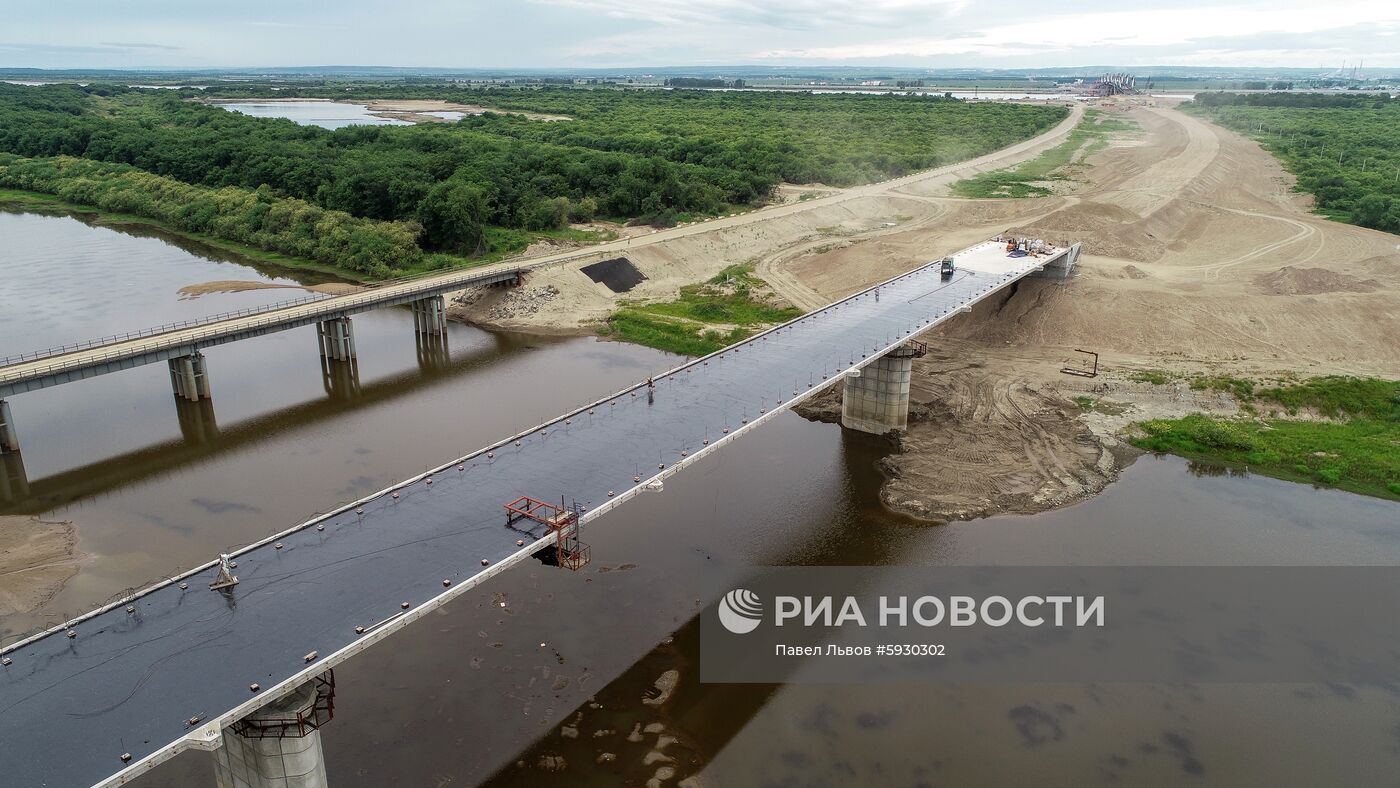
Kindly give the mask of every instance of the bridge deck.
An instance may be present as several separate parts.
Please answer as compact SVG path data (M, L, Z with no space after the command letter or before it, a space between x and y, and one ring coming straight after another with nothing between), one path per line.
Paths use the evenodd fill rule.
M589 506L586 522L834 380L1066 253L1009 259L1002 248L988 242L958 254L958 273L945 282L934 263L656 378L650 403L646 382L240 551L235 558L239 583L226 593L208 590L216 569L210 564L73 622L71 639L62 627L5 650L9 664L0 668L0 767L6 785L75 787L118 784L184 748L217 743L220 729L548 543L544 525L524 534L507 528L504 505L524 494L545 501L576 500Z
M199 349L308 325L328 319L401 304L470 287L488 285L513 280L533 266L561 262L553 258L547 261L501 264L383 285L359 292L255 312L248 315L126 340L118 340L75 351L0 367L0 397L31 391L189 354Z

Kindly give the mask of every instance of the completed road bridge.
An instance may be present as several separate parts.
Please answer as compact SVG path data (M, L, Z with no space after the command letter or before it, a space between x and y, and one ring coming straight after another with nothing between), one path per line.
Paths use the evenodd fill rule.
M1005 241L985 242L957 254L951 276L934 262L433 469L0 651L0 773L4 786L73 788L119 785L185 749L214 750L220 786L318 786L326 783L317 727L330 716L333 666L517 562L539 553L571 567L588 559L579 529L637 493L662 489L663 480L839 379L844 379L843 425L878 433L904 427L914 338L1027 276L1068 277L1080 247L1008 251Z

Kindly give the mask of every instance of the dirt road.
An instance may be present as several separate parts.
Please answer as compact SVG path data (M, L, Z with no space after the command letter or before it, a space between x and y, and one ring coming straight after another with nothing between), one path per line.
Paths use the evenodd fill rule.
M1086 251L1080 276L1067 285L1032 280L929 337L939 350L916 366L910 428L884 466L888 481L882 497L893 508L932 519L966 518L1004 511L1036 511L1091 495L1113 478L1129 453L1114 435L1130 421L1202 410L1232 411L1232 401L1179 386L1153 386L1132 381L1133 373L1151 369L1183 374L1218 373L1261 379L1338 373L1395 377L1400 365L1400 237L1323 220L1309 211L1309 199L1292 191L1293 179L1257 143L1176 110L1142 100L1138 106L1116 107L1141 130L1088 157L1070 189L1047 198L971 200L948 197L950 184L972 172L1014 164L1058 143L1069 131L1068 124L1033 142L957 167L845 191L621 244L621 249L649 278L626 298L672 299L681 285L703 280L731 263L750 262L780 295L807 310L1008 229L1054 241L1082 240ZM532 286L556 288L559 295L533 314L497 322L526 330L578 327L606 316L621 298L566 267L538 275ZM1104 376L1088 381L1058 373L1079 347L1102 355ZM813 401L807 415L831 418L834 393ZM1109 402L1087 411L1074 403L1076 395Z
M546 300L524 293L495 292L453 309L454 317L490 327L528 331L560 332L583 331L612 313L623 299L666 300L675 298L681 286L706 280L732 264L753 263L760 267L776 291L794 304L810 308L826 301L809 284L766 258L787 255L799 247L814 251L828 244L850 242L926 226L946 211L941 202L904 192L910 188L941 189L970 175L1023 162L1062 142L1082 117L1085 109L1076 105L1065 120L1041 136L972 160L879 183L846 189L822 189L820 196L777 204L753 211L631 237L589 248L589 259L536 272L529 279L526 290L552 291ZM616 294L577 270L594 260L625 255L647 279L627 294ZM507 298L532 304L528 314L514 314Z
M1400 376L1400 237L1325 220L1308 211L1309 199L1292 191L1293 179L1256 143L1170 108L1142 106L1128 112L1144 130L1135 144L1113 147L1091 157L1084 182L1068 196L971 202L943 200L947 210L926 225L833 249L781 258L777 266L824 298L833 298L1008 227L1031 236L1084 241L1086 252L1080 276L1067 285L1026 281L1012 295L961 319L930 339L939 350L916 364L910 429L886 464L885 502L895 509L934 519L968 518L999 511L1035 511L1091 494L1112 478L1125 455L1114 434L1131 421L1206 411L1232 412L1235 404L1223 395L1193 391L1183 384L1158 386L1132 381L1132 373L1150 369L1186 375L1204 373L1266 379L1327 374ZM1074 347L1100 352L1105 374L1093 381L1063 375L1057 370L1075 356ZM829 415L834 395L813 402L810 416ZM1071 400L1088 396L1101 403L1087 412Z

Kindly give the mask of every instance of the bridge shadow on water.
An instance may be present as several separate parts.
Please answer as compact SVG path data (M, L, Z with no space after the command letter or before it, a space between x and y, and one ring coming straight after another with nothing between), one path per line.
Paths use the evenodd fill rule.
M216 400L190 401L172 396L181 437L132 450L37 479L26 477L22 453L0 455L0 515L38 515L63 506L98 497L259 444L275 435L320 424L360 411L379 406L411 393L450 383L459 376L485 370L512 357L510 350L519 341L508 335L492 335L495 342L453 358L445 335L417 337L417 369L404 370L366 384L361 382L357 362L320 359L324 398L292 405L227 426L218 424Z

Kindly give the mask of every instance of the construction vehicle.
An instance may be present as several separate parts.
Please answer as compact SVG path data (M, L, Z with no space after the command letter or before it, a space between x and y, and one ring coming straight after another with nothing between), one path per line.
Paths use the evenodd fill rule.
M955 269L955 260L953 256L943 258L940 262L940 270L941 278L945 280L949 279L954 275Z

